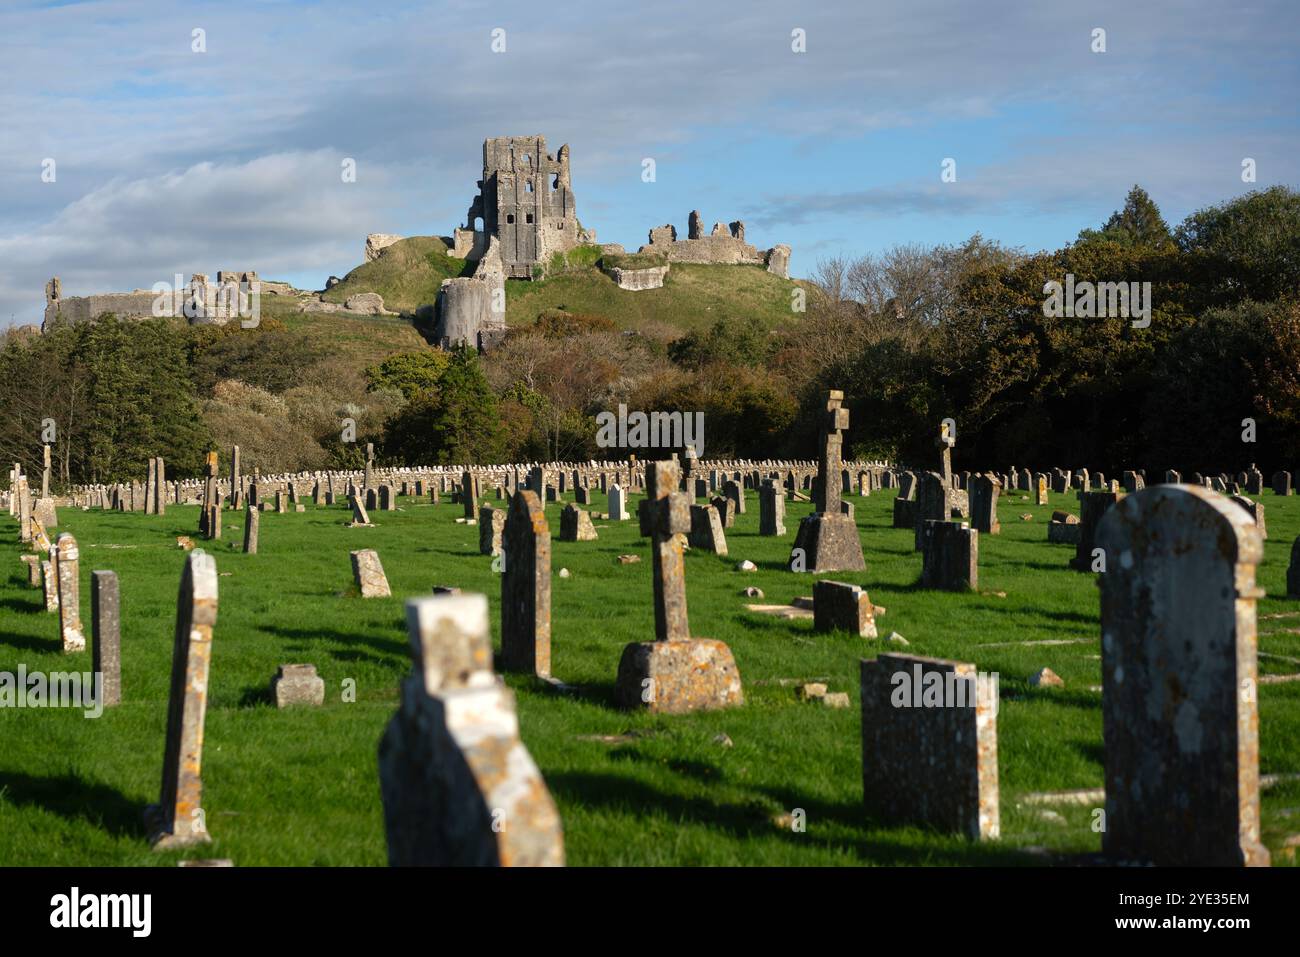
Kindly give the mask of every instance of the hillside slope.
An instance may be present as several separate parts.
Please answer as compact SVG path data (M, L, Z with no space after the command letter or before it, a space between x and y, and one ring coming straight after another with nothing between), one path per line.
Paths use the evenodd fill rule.
M622 289L593 263L592 247L584 247L570 255L568 266L539 281L507 281L507 325L530 324L541 312L553 308L606 317L624 331L664 325L684 332L709 327L720 318L742 318L767 330L799 318L792 308L792 292L801 282L783 279L758 266L673 264L662 288L635 292ZM412 237L386 248L379 258L354 269L323 297L328 301L341 303L349 296L367 291L381 294L388 309L412 315L418 306L433 303L443 279L472 273L466 262L446 255L447 245L437 237Z

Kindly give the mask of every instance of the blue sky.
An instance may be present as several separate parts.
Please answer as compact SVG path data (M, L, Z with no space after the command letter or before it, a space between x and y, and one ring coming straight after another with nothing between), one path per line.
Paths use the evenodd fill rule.
M145 287L179 274L247 268L312 289L360 264L366 233L449 234L470 205L485 136L544 134L552 150L570 143L579 216L604 241L640 246L651 227L671 221L684 233L688 212L698 208L707 224L744 218L751 242L793 246L792 273L806 276L826 255L860 255L902 243L959 242L974 233L1027 249L1056 248L1107 217L1134 182L1147 187L1172 225L1196 208L1277 183L1300 187L1297 30L1300 7L1294 0L1258 3L869 0L709 4L663 0L655 4L470 2L296 3L9 2L0 7L0 324L40 321L45 280L60 274L67 295ZM1241 182L1244 157L1256 161L1257 183ZM357 161L357 182L341 182L343 159ZM957 181L940 182L943 159L956 160ZM1106 53L1091 52L1093 29L1106 30ZM806 31L806 53L791 51L794 29ZM656 162L656 182L640 178L645 157ZM44 160L55 160L55 182L41 181ZM505 52L490 49L496 28L505 30ZM195 29L205 30L206 52L193 52Z

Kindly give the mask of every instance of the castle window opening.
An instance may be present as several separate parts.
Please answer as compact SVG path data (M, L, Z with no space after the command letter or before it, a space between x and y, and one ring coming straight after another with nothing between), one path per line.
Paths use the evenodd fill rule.
M533 180L527 180L526 183L526 192L531 193L534 191L533 184Z
M514 224L515 220L514 214L507 214L507 224Z
M526 213L526 224L533 224L534 218L532 213Z

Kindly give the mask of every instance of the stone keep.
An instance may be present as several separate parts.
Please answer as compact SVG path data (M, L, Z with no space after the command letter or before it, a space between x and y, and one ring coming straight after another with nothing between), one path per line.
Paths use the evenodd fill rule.
M1106 811L1103 851L1109 858L1175 866L1268 865L1269 853L1260 841L1256 635L1256 601L1264 593L1255 585L1255 569L1263 555L1262 538L1246 513L1221 495L1191 485L1159 485L1128 496L1104 515L1096 536L1107 557L1107 573L1100 575Z
M202 800L201 766L213 631L217 615L218 579L214 558L197 548L186 555L178 599L166 741L160 802L145 809L145 824L155 851L210 842Z
M818 472L814 484L815 511L801 521L791 555L791 569L816 573L844 570L865 570L865 564L856 524L841 511L842 491L840 479L842 432L849 424L849 411L843 408L843 391L831 390L828 395Z
M690 529L691 496L680 491L680 468L674 460L647 463L646 472L647 498L638 506L642 534L652 539L654 600L656 641L626 645L619 665L614 695L623 708L645 708L653 712L680 713L742 705L743 697L740 676L729 648L722 641L690 637L684 577L683 537Z
M466 593L410 600L406 608L413 663L412 673L402 684L400 709L390 721L379 744L379 770L390 864L397 866L558 866L564 863L563 835L558 812L538 769L520 739L513 693L493 675L486 595Z
M914 822L963 835L974 840L998 838L1000 827L996 721L998 693L996 677L977 675L974 664L901 654L887 654L860 662L864 799L868 808L888 823Z

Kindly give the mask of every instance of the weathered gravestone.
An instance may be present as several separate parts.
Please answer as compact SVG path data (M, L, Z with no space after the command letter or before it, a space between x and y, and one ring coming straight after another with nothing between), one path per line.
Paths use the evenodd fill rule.
M353 526L370 526L371 524L369 515L367 510L357 495L354 494L349 497L349 501L352 511L352 518L350 524Z
M201 766L212 641L218 606L218 578L214 559L199 548L187 554L178 597L167 730L160 802L145 809L145 824L155 851L210 842L202 800Z
M653 712L678 713L742 705L743 696L740 677L729 648L722 641L691 637L687 612L682 535L690 530L690 496L678 491L680 471L676 461L649 462L646 467L647 498L639 504L640 532L652 539L653 575L656 641L630 644L624 648L616 682L616 698L622 708L646 708Z
M1264 594L1255 584L1255 569L1264 554L1261 536L1245 512L1223 497L1199 487L1161 485L1127 497L1104 515L1096 537L1109 559L1107 572L1100 577L1106 798L1103 850L1107 857L1165 865L1268 865L1270 855L1260 841L1256 636L1256 600Z
M759 534L765 536L777 536L784 535L785 500L783 492L778 482L770 480L760 484L759 491L760 524Z
M973 476L970 481L970 501L971 523L976 530L984 534L1000 534L1000 524L997 513L997 506L1001 483L991 475L981 474Z
M64 652L77 652L85 649L85 635L80 615L79 592L79 550L76 540L69 532L59 534L55 544L58 553L57 562L57 578L61 641Z
M734 525L735 508L734 503L731 499L721 496L716 496L710 500L710 506L715 510L719 518L724 529Z
M115 571L95 570L92 574L92 667L100 681L100 702L103 707L112 707L121 703L120 656L120 603L118 581Z
M573 504L567 504L561 512L561 524L560 537L562 541L589 541L598 539L597 533L591 521L589 513Z
M371 549L350 551L351 562L355 584L362 598L390 597L391 591L377 552Z
M814 583L813 595L814 603L814 631L844 631L866 638L877 638L877 630L874 617L874 607L866 591L857 585L826 580L819 580Z
M400 708L389 723L379 744L379 770L390 864L394 866L558 866L564 863L563 837L559 813L535 763L520 740L513 693L493 675L486 597L478 593L429 597L407 602L407 614L413 663L412 674L402 683ZM535 508L541 507L535 492L515 492L530 495Z
M507 517L507 509L497 508L485 504L480 508L478 517L479 527L479 554L496 556L502 554L503 546L503 534Z
M256 554L258 550L258 545L260 518L260 510L250 507L245 510L245 520L243 546L244 554Z
M970 528L969 524L943 521L927 521L924 532L921 587L946 590L978 590L978 531Z
M952 506L952 489L945 483L939 473L931 472L923 472L918 476L917 496L913 511L914 523L914 549L920 551L924 546L926 522L934 521L946 522L951 516Z
M1288 496L1292 494L1292 477L1290 473L1286 471L1279 471L1274 474L1272 482L1273 490L1276 495L1284 496Z
M1262 538L1268 539L1265 521L1265 508L1262 502L1257 502L1244 495L1236 494L1231 496L1231 500L1250 516L1259 531Z
M626 521L629 516L626 505L626 495L620 486L614 484L609 486L608 497L609 519L613 521Z
M551 665L551 536L539 494L530 489L519 489L514 493L504 527L501 620L501 666L503 670L549 677Z
M286 664L278 667L276 676L271 681L270 691L277 708L282 709L298 705L321 706L324 701L324 683L317 673L316 666L309 664Z
M690 505L691 527L687 537L690 548L723 556L728 554L726 538L722 520L717 509L710 505Z
M1068 563L1072 569L1084 572L1098 571L1103 573L1107 567L1105 552L1098 556L1093 554L1097 547L1095 540L1097 528L1102 518L1107 511L1124 497L1123 493L1108 491L1079 492L1080 511L1079 520L1079 535L1075 557Z
M973 840L998 838L1000 825L996 721L998 698L997 676L977 674L974 664L901 654L886 654L860 663L864 800L868 808L889 823L914 822L963 835Z
M830 390L826 406L818 470L813 489L815 511L801 521L792 550L790 566L792 570L816 573L844 570L865 570L865 562L856 524L841 511L842 494L840 481L842 432L849 424L849 410L842 408L843 391Z

